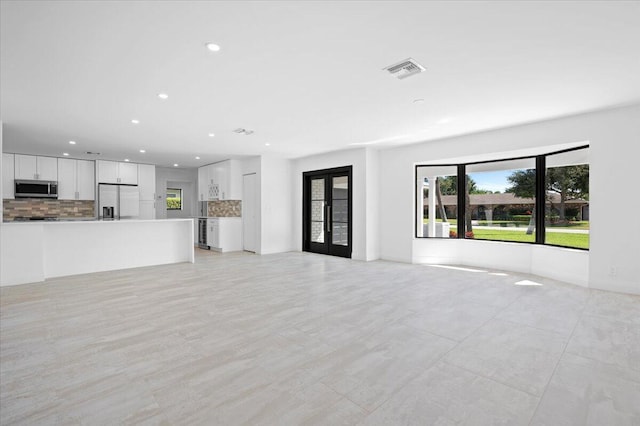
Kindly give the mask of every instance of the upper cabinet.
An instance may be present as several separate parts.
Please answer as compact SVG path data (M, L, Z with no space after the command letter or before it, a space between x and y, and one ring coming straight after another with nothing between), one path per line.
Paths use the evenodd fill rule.
M155 179L155 165L138 164L138 186L140 198L140 201L155 201L156 180Z
M98 160L96 162L98 183L127 184L134 185L138 185L138 164L123 162L116 162L112 161Z
M208 201L208 188L207 190L209 184L208 179L208 166L198 167L198 201Z
M242 200L242 176L238 160L228 160L221 163L220 195L220 199L225 200Z
M58 199L67 200L95 200L95 161L58 158Z
M51 157L35 156L29 155L15 154L14 171L16 180L33 180L54 181L58 181L57 158Z
M7 199L14 199L14 154L2 153L2 198Z
M228 160L201 167L198 170L198 181L199 197L200 201L231 200L240 200L242 195L241 191L242 185L242 178L239 164L237 160Z

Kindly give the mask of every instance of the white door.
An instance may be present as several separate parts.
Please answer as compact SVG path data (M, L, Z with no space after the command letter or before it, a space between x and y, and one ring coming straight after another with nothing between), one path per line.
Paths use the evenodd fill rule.
M257 244L257 210L259 205L258 201L257 180L256 174L243 175L242 210L243 242L243 250L247 251L256 252Z

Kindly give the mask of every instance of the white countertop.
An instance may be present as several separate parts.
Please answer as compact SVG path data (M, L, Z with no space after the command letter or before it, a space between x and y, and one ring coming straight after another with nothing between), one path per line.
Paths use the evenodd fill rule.
M2 224L2 237L0 241L0 285L10 285L44 281L46 279L55 277L163 264L185 262L194 262L194 221L190 218L178 219L132 220L39 221L7 222Z
M131 219L109 220L85 219L75 219L65 220L67 219L52 221L41 220L29 221L14 221L2 222L2 226L21 225L50 225L73 224L94 224L101 223L99 224L131 223L177 222L182 221L191 221L194 219L188 218L173 218L171 219Z

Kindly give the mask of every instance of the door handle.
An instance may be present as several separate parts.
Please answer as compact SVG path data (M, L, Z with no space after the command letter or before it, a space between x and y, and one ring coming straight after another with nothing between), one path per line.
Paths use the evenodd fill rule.
M326 230L329 234L331 231L331 206L329 205L326 206L327 211L326 216Z

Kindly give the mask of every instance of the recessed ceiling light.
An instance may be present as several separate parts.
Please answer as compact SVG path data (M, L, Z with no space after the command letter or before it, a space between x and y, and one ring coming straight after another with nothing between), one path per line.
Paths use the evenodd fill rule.
M130 160L127 158L124 159L125 162L129 162Z
M215 137L215 134L213 133L208 133L208 136L211 137Z
M176 163L173 164L174 167L178 167L178 164Z
M158 96L159 98L164 100L167 99L168 99L168 94L164 93L159 93Z
M220 46L212 42L209 42L204 45L208 48L207 49L213 52L217 52L220 51Z
M198 160L201 158L198 156L196 156L195 159Z
M63 156L69 156L69 153L65 153L67 152L63 153Z
M439 124L446 124L454 120L453 119L452 117L444 117L436 122Z
M140 153L144 153L147 151L143 149L140 149L139 151Z
M421 104L425 102L425 100L421 98L420 99L416 99L412 102L415 104Z
M265 143L265 146L270 146L270 143Z
M74 141L69 141L69 144L74 145L77 143Z
M135 119L133 119L132 118L131 123L135 124L139 124L139 120Z

